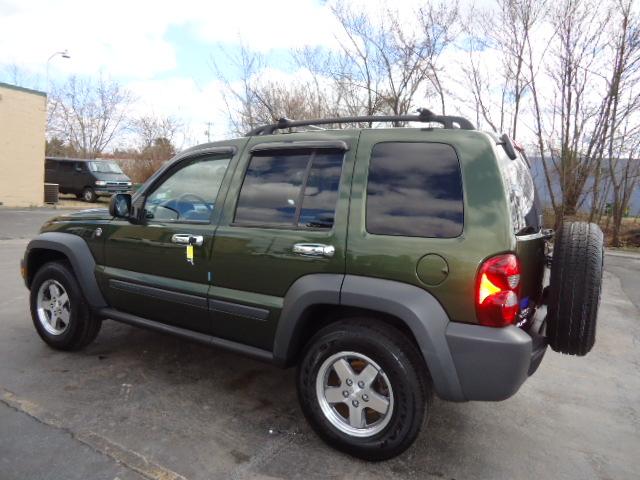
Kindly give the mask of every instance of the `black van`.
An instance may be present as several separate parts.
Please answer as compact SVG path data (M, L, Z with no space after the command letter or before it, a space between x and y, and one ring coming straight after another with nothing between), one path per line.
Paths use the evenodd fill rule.
M132 183L129 177L125 175L117 163L107 160L97 160L75 159L52 157L45 157L45 182L58 184L60 193L72 193L88 202L95 202L99 196L109 196L115 193L126 193L130 191Z

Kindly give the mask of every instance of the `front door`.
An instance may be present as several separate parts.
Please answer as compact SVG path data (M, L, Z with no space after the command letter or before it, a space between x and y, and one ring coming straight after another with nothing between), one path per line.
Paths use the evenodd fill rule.
M213 335L245 343L271 351L275 331L285 295L294 282L305 275L319 273L344 273L345 267L346 232L351 175L357 138L354 133L344 132L344 142L322 142L308 133L287 135L287 142L278 142L280 135L267 140L257 137L252 139L235 172L216 234L212 259L212 286L210 290L210 306L214 312Z
M211 254L214 233L225 189L225 182L232 157L228 154L203 154L183 160L172 166L150 186L144 194L140 224L133 224L121 219L115 219L105 233L105 266L98 272L110 305L121 311L204 333L210 333L210 317L208 312L207 293L209 287Z

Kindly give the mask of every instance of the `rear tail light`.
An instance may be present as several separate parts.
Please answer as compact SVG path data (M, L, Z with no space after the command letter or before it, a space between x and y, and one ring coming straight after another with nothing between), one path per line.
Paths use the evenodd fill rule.
M514 323L519 310L520 272L520 264L516 256L512 254L504 254L490 258L483 263L478 273L476 291L476 310L479 323L486 326L501 327Z

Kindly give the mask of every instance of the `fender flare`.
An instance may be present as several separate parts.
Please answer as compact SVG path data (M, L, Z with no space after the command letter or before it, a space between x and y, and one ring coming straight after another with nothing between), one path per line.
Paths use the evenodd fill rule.
M73 234L60 232L46 232L39 235L30 241L25 252L24 260L29 272L30 258L35 251L42 250L46 250L55 251L61 253L68 259L77 278L81 289L89 305L94 309L107 307L108 305L103 296L98 285L95 275L95 269L96 265L95 260L86 242L83 238ZM30 288L30 279L27 285Z
M294 282L288 290L283 301L283 306L277 326L273 345L274 363L283 366L289 365L291 360L301 343L301 335L306 324L309 320L304 314L309 308L319 305L340 305L340 291L344 277L344 274L310 274L300 278Z
M315 305L321 304L338 305L363 308L391 315L403 321L414 335L429 370L437 394L444 400L462 401L466 400L447 341L446 332L449 322L448 316L438 301L428 292L413 285L400 282L361 276L349 275L314 274L300 278L293 284L285 296L282 313L278 325L274 342L274 358L278 363L287 364L299 345L301 333L306 323L313 320L303 315L305 310Z

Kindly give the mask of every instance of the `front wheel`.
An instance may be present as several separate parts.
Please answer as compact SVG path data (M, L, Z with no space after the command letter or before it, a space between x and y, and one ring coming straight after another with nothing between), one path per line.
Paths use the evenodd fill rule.
M96 338L101 326L101 320L92 314L71 268L68 263L55 261L45 264L36 273L30 287L30 302L32 318L36 330L45 343L56 349L63 350L78 350L89 344Z
M413 343L403 334L394 328L376 320L363 318L340 321L325 328L316 334L305 348L306 353L298 370L298 394L303 412L313 428L326 443L342 451L366 460L384 460L400 454L412 444L419 432L429 408L432 392L422 357Z

